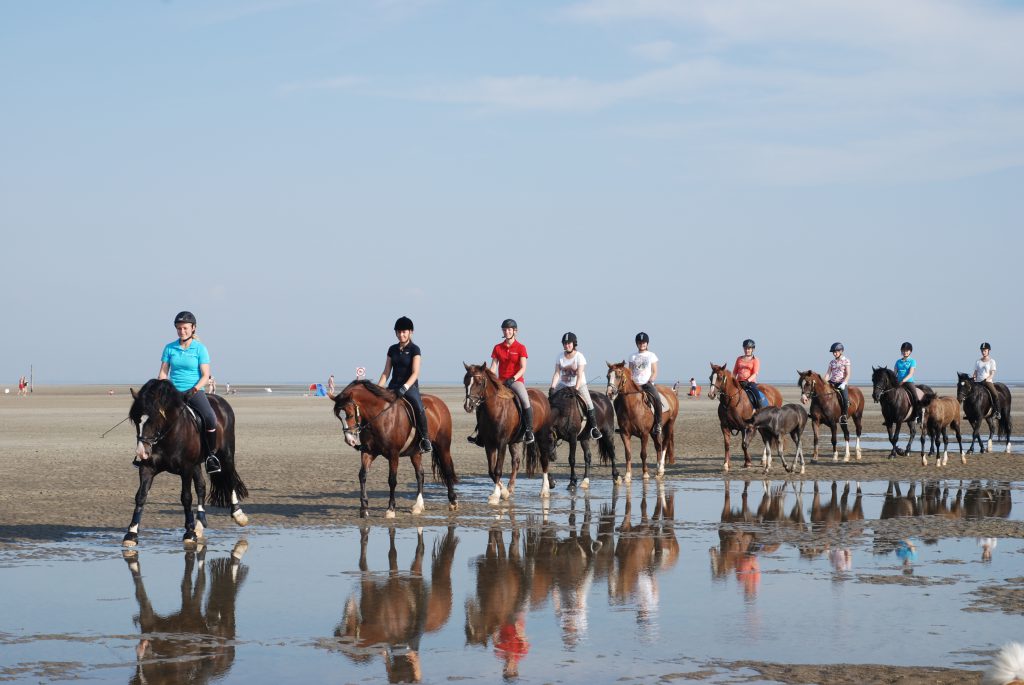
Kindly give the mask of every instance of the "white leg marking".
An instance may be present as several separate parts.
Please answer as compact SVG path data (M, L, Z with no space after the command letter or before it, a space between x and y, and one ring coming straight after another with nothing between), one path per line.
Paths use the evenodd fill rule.
M411 511L412 514L417 515L422 514L425 508L422 494L418 494L414 504Z
M500 481L495 483L494 489L492 493L488 498L488 503L492 505L497 504L500 499L502 490Z

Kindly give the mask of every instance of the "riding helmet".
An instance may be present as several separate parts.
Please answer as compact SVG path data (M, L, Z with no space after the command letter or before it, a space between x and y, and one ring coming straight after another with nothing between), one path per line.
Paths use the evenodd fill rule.
M991 350L991 345L987 342L983 342L980 347L981 350Z
M900 348L901 352L906 351L913 351L913 345L909 342L903 342Z
M400 331L404 330L413 331L414 327L412 320L406 316L402 316L395 321L394 328L395 331Z
M636 335L635 340L636 344L645 343L649 343L650 339L647 333L641 331Z
M180 311L176 316L174 320L174 325L176 326L183 323L189 323L193 325L197 325L197 320L193 313L189 311Z
M509 328L516 329L517 331L518 327L517 322L513 319L509 318L504 320L501 325L502 329Z
M844 345L840 342L834 342L830 348L830 352L844 351Z
M750 348L755 348L756 346L755 341L751 339L745 339L742 344L743 349Z
M567 332L562 336L561 341L563 345L567 343L573 343L575 346L578 342L576 334L572 332Z

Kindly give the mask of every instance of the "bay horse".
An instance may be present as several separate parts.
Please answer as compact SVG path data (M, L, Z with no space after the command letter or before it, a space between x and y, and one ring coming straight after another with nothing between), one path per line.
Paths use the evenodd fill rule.
M812 421L812 429L814 438L812 462L817 462L819 454L819 427L823 422L831 431L831 441L833 449L833 462L838 462L837 435L837 428L841 428L844 436L845 444L844 464L850 461L850 434L848 423L839 421L842 414L838 391L813 370L798 371L798 382L801 392L801 403L810 402L808 413ZM862 456L860 444L863 426L864 396L860 389L849 384L848 389L848 417L853 419L856 431L856 459L860 460Z
M745 436L746 421L753 416L755 410L751 404L746 392L725 365L718 365L711 363L708 398L713 400L717 397L719 401L718 413L724 441L725 458L723 470L730 471L730 436L734 433L742 433L741 444L744 456L743 469L752 465L748 449L748 442ZM774 386L763 384L757 385L766 398L768 406L782 407L782 395Z
M186 547L194 547L202 536L207 523L204 502L220 507L231 507L233 520L240 526L248 525L248 518L239 503L249 495L235 468L235 415L227 401L213 394L207 398L218 419L218 427L214 439L215 453L221 463L221 472L209 475L211 491L207 500L202 468L206 456L202 447L197 418L187 406L184 395L168 380L151 379L137 392L131 388L133 400L128 416L136 428L136 455L139 460L139 487L135 496L135 506L131 522L122 542L123 547L135 547L138 543L138 532L144 507L155 476L164 471L179 475L181 479L181 501L185 516L185 530L183 541ZM192 487L199 501L196 515L192 510Z
M585 414L581 408L577 391L573 388L563 387L549 397L551 416L549 422L551 438L548 444L550 452L548 461L555 461L556 457L557 442L564 439L569 445L570 479L568 489L573 491L577 487L576 462L577 443L581 445L584 453L584 474L579 486L585 489L589 488L590 470L592 461L590 432ZM604 395L594 391L589 391L595 410L597 426L602 436L597 442L602 464L611 463L613 481L620 477L615 460L615 446L614 442L615 414L611 401Z
M411 511L414 516L424 512L423 490L424 473L412 408L406 401L400 401L396 394L368 380L355 380L332 398L334 402L333 412L342 424L345 442L360 452L361 466L359 471L360 491L360 517L365 518L369 516L369 503L366 486L368 467L377 456L383 456L388 460L390 496L385 518L395 518L397 474L400 458L408 455L414 468L417 484L417 496ZM432 446L432 471L435 481L439 479L446 485L450 511L458 509L457 496L453 486L458 482L451 454L452 421L450 411L439 397L428 394L421 394L428 425L428 436Z
M892 448L887 458L893 459L898 455L905 455L909 453L916 433L914 422L910 421L913 411L913 406L908 392L897 383L895 371L887 367L872 367L872 399L879 404ZM901 449L897 446L901 426L906 421L908 425L909 437L905 448ZM928 385L916 384L917 389L926 394L933 391ZM922 430L920 440L922 454L924 451L924 431Z
M991 449L993 432L999 437L1005 435L1006 453L1011 453L1010 435L1012 430L1011 413L1012 396L1007 386L1002 383L994 383L996 390L1002 397L1001 417L998 422L998 433L995 428L994 409L990 394L982 383L975 382L969 374L958 372L957 391L957 401L962 404L965 416L972 427L972 441L967 453L974 453L974 442L978 442L981 454ZM989 429L989 436L987 444L980 437L980 424L983 419L987 422Z
M632 469L631 452L631 437L639 437L641 444L640 454L643 479L648 479L647 453L648 439L652 440L657 458L657 478L664 477L666 459L670 463L675 463L674 446L674 425L678 417L679 405L676 393L666 386L657 385L658 394L663 400L661 436L653 435L654 411L646 402L647 395L638 384L634 382L629 369L623 361L615 364L608 362L606 395L613 401L625 454L625 483L630 482Z
M948 428L953 427L959 447L962 463L966 465L967 459L962 444L962 439L960 425L960 405L955 398L937 396L933 391L925 394L922 403L924 410L924 430L931 439L931 443L928 454L935 454L935 467L945 466L948 460ZM922 466L927 466L927 458L922 451ZM939 443L940 439L943 445L942 452L940 456Z
M548 426L550 408L546 395L534 388L528 389L534 420L535 441L526 446L522 441L523 431L513 392L501 383L485 364L469 365L464 362L465 372L463 383L465 389L464 410L468 413L475 413L479 430L475 443L485 448L489 474L495 488L488 498L488 504L497 504L501 498L507 500L513 495L521 460L521 450L525 449L527 475L535 475L539 461L542 481L540 496L547 499L554 484L549 475L549 456L554 455L547 443L551 438ZM511 455L511 469L507 486L502 481L506 447Z

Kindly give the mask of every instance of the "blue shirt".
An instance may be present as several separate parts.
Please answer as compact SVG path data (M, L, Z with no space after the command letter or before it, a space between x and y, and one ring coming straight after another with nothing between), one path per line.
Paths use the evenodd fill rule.
M916 368L916 361L912 358L903 359L902 357L895 363L894 367L897 377L897 382L902 382L907 375L909 374L910 370Z
M210 364L210 357L207 349L204 344L194 338L187 349L183 349L178 340L173 341L165 346L160 362L169 364L169 379L178 391L184 392L196 386L202 376L200 364Z

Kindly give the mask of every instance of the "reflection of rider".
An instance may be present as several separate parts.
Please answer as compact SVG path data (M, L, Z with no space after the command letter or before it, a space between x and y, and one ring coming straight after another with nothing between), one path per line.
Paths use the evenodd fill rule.
M492 637L496 655L504 661L503 674L505 678L514 678L518 676L518 664L521 659L526 656L529 650L529 644L525 631L525 614L522 610L515 614L514 619L504 623L497 629Z
M652 435L660 435L662 428L661 423L662 409L660 396L654 384L658 373L658 356L649 350L649 336L644 332L639 332L635 337L635 341L638 351L631 356L628 365L632 375L632 380L639 385L649 398L654 412Z
M897 383L904 385L909 396L913 407L913 413L910 420L916 420L920 422L921 416L921 405L913 379L915 375L917 363L911 356L913 349L911 342L904 342L901 346L901 358L895 362L894 368L897 378Z
M534 443L533 424L533 413L525 383L525 373L528 355L526 347L516 339L518 326L514 319L506 319L501 324L504 340L495 345L492 351L490 371L497 373L498 378L518 397L523 408L524 420L524 443Z
M996 361L990 357L991 345L987 342L983 342L980 347L981 353L981 357L976 363L973 379L977 382L983 383L983 385L989 393L993 409L993 417L998 421L1001 417L999 395L994 385L996 369Z
M744 354L736 359L733 371L733 375L745 390L752 390L752 398L753 410L760 409L760 393L757 383L760 363L754 352L756 346L754 340L747 339L742 342Z
M834 342L830 348L833 358L829 363L825 376L830 385L834 388L840 399L841 413L840 422L846 424L849 404L848 393L848 384L851 374L852 366L850 360L844 355L844 345L840 342Z
M386 386L400 398L405 397L414 409L421 452L431 452L432 448L428 434L427 419L419 391L418 380L421 363L421 349L411 340L414 329L413 322L407 317L403 316L396 320L394 327L395 334L399 342L390 346L387 352L387 358L384 369L377 383L382 387L390 374L391 379Z
M202 419L206 431L200 431L202 447L206 455L206 470L210 475L221 471L219 459L214 455L218 422L205 391L210 378L210 357L206 346L195 337L197 319L190 311L182 311L173 320L179 339L168 343L163 350L158 379L169 379L177 390L184 393L187 403ZM133 465L140 465L137 458Z
M590 428L590 436L594 439L599 439L603 436L598 429L593 400L590 395L585 374L586 360L582 353L577 350L577 336L571 332L567 332L562 337L564 353L557 358L549 392L549 396L564 387L573 388L582 399L587 407L587 421Z

